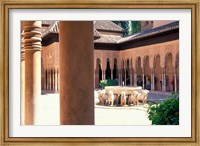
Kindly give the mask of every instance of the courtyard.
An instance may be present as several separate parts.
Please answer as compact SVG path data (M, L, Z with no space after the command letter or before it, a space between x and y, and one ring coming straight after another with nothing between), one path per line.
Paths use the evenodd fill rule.
M166 92L165 93L161 92L159 92L153 91L155 92L150 92L148 97L147 104L144 104L140 103L139 105L135 106L112 106L114 107L108 106L104 106L98 105L99 100L98 99L97 94L94 94L95 121L95 125L151 125L151 121L148 118L147 110L149 105L148 106L148 102L155 101L160 101L164 100L166 96L170 95L170 93ZM59 105L60 103L59 98L59 94L51 93L44 93L43 91L43 93L39 99L36 104L37 106L36 116L37 114L35 126L36 125L60 125L60 109ZM96 93L96 91L93 92Z
M126 35L125 29L112 21L86 21L80 22L72 21L23 21L21 32L22 34L21 61L21 125L151 125L151 121L149 121L147 111L150 102L162 101L168 93L179 91L179 21L158 21L141 21L138 23L141 28L137 33ZM115 94L123 100L118 100L125 106L100 106L97 104L98 100L94 94L94 88L102 88L100 82L105 80L117 81L117 86L139 87L143 90L138 94L137 98L142 97L145 104L138 104L135 106L127 106L126 101L127 95L131 95L131 99L136 98L136 94L125 93ZM149 91L147 103L146 105L147 93ZM130 24L136 22L126 21ZM115 96L113 92L112 99ZM119 23L125 23L124 21Z

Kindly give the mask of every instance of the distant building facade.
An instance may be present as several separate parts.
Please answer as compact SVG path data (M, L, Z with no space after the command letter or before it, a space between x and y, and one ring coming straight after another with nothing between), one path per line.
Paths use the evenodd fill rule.
M94 88L99 88L99 81L105 79L116 79L121 86L123 81L126 86L141 86L145 89L153 91L161 91L165 92L178 91L179 89L179 21L141 21L141 32L130 36L123 37L123 29L119 26L110 21L94 21L94 26ZM43 21L42 34L42 90L49 92L59 92L59 21ZM77 70L79 70L79 66L77 63Z

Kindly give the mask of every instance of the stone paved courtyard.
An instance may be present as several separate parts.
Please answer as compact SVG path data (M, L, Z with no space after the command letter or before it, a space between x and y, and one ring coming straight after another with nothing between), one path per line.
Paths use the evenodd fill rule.
M102 106L97 104L98 100L97 96L96 95L94 99L95 101L95 125L151 125L151 121L148 120L147 116L148 116L146 111L147 111L148 104L145 105L141 104L137 105L139 106L130 106L118 107ZM59 125L59 118L60 120L59 111L59 94L43 94L36 104L37 104L38 108L37 112L36 125ZM163 100L166 96L171 95L168 93L154 92L150 92L149 94L148 101L153 101L151 100L158 101Z

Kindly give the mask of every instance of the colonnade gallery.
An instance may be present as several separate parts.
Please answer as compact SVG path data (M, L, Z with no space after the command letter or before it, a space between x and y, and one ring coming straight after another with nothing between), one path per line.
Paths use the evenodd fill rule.
M125 86L141 86L146 89L153 91L162 91L166 92L177 91L179 90L179 21L142 21L141 26L142 32L129 36L123 37L124 30L119 26L110 21L95 21L93 33L94 33L94 87L98 89L100 80L109 79L113 79L117 80L119 85L122 85L123 81ZM59 90L59 50L59 21L43 21L42 44L42 90L49 92L58 92ZM81 72L78 63L74 63L79 71Z
M99 82L104 79L112 79L117 80L119 85L125 84L125 86L141 86L149 90L164 92L179 91L179 21L141 21L141 32L128 36L124 36L124 30L119 26L110 21L31 21L22 21L21 67L21 117L26 125L31 125L36 123L37 113L38 108L36 103L43 93L54 93L59 92L60 124L89 125L94 124L94 88L99 88Z

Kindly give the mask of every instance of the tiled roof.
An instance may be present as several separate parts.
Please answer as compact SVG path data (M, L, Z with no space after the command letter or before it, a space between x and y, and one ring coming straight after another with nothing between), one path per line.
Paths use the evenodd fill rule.
M94 36L95 37L101 37L100 33L94 28L93 30Z
M95 22L94 23L94 37L95 37L99 38L94 41L96 43L106 43L117 44L124 43L129 41L136 40L140 38L142 38L153 35L165 32L176 29L180 28L179 27L179 21L173 22L169 24L168 24L158 27L151 29L145 30L145 31L122 38L121 36L109 35L102 35L97 31L101 28L105 30L109 28L110 24L114 23L110 21L97 21ZM49 26L47 29L41 30L42 32L42 38L49 34L50 33L58 34L59 32L59 25L58 21L50 21L52 22L48 22ZM112 30L118 30L113 27L112 26ZM105 24L104 28L103 25L103 24Z
M56 22L54 21L48 21L44 20L46 21L42 21L42 25L49 25L53 22Z
M111 21L95 21L94 24L94 28L98 30L102 30L111 31L123 32L124 31L123 28L122 28Z
M50 24L48 28L44 31L42 33L42 38L49 34L49 33L53 33L58 34L59 32L59 25L58 21L52 21L48 24Z
M42 35L42 39L44 37L50 33L58 34L59 32L59 21L46 21L44 22L48 22L44 24L48 24L47 23L49 24L49 27L47 28L41 29ZM100 38L99 37L101 36L99 32L94 28L93 33L94 33L94 37Z
M94 42L97 43L106 43L115 44L121 39L123 38L120 36L109 35L105 36L106 35L101 35L101 37L100 38L95 40Z
M164 32L165 32L179 28L179 21L175 21L177 22L174 22L158 27L151 29L149 29L139 33L126 37L123 38L118 41L117 43L121 43L126 42L132 40L134 40L145 37L157 34Z

